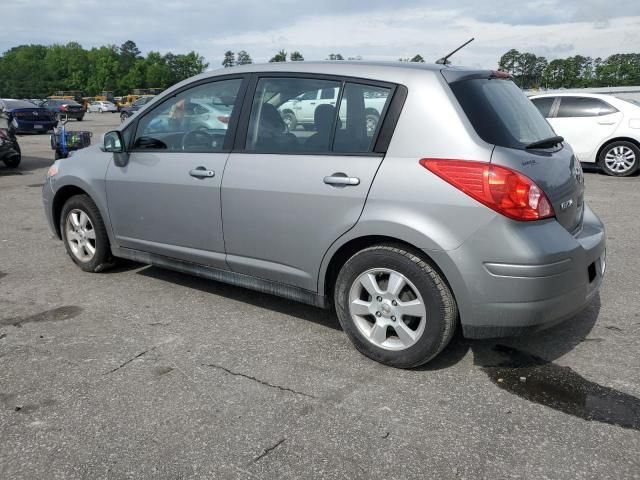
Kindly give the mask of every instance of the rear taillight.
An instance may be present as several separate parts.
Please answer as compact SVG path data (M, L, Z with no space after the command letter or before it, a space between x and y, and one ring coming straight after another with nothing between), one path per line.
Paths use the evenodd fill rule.
M486 206L512 219L524 221L538 220L555 216L552 206L545 194L531 179L520 173L505 167L482 162L462 160L432 159L421 159L420 164L452 185Z
M228 116L218 116L217 119L221 122L228 125L230 117Z
M61 105L60 108L61 111L67 111L67 106L65 105Z

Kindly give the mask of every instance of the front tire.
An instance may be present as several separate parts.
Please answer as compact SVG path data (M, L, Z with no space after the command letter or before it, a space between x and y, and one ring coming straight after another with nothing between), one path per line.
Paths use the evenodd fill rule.
M633 175L638 169L640 162L640 149L633 143L625 141L616 141L606 146L601 152L599 158L599 164L606 174L613 176L623 177Z
M91 198L86 195L75 195L68 199L63 207L60 219L60 230L65 247L72 260L83 270L89 272L100 272L111 266L113 262L109 241L104 223L97 207Z
M398 368L410 368L419 366L434 358L450 341L455 331L458 314L455 300L447 284L439 273L427 260L401 246L387 245L376 245L356 253L344 264L337 278L334 296L337 315L343 329L360 352L375 361Z
M122 113L120 116L121 123L125 122L129 117L129 115Z
M6 157L3 161L8 168L17 168L21 162L21 151L19 146L16 142L15 154L10 156Z

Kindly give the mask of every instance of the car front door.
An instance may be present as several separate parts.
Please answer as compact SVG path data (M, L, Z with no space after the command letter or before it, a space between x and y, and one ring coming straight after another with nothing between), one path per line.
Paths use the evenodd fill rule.
M548 120L556 132L563 137L572 147L579 160L585 162L593 162L598 148L615 130L622 119L623 114L607 103L597 98L585 97L561 96L559 106L555 108L556 114Z
M389 85L366 85L329 78L279 77L260 77L253 95L247 94L243 115L246 120L238 132L236 146L228 161L222 187L223 216L228 265L234 271L275 281L313 291L317 290L317 277L322 258L332 243L356 223L364 206L368 191L384 155L373 152L376 137L367 135L363 100L369 91L383 92L390 98L393 87ZM326 88L337 88L342 91L343 107L348 98L350 110L343 112L346 122L338 122L336 107L323 107L322 120L312 135L302 131L289 132L277 113L278 103L298 95Z
M111 163L107 171L106 186L110 220L119 246L226 269L220 200L220 186L224 169L232 144L240 103L239 99L244 80L240 76L201 83L169 96L150 111L145 112L134 124L135 132L132 136L128 163L123 168ZM215 104L224 104L233 109L228 123L189 114L194 101Z

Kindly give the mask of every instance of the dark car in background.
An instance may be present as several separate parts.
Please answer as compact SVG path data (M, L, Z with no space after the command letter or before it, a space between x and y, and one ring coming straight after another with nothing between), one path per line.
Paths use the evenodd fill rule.
M43 107L54 113L57 119L61 119L65 116L70 119L75 119L78 121L82 121L85 114L85 110L83 106L74 100L64 99L47 99L42 104Z
M24 100L4 99L0 99L0 110L5 116L10 129L17 133L45 133L50 131L58 124L54 114L45 108L37 106L31 102Z
M131 116L137 111L152 100L155 96L144 96L139 98L135 101L129 106L124 106L120 108L120 116L122 123Z
M21 158L21 151L16 137L10 126L8 119L4 114L0 113L0 161L4 162L7 167L15 168L20 164Z

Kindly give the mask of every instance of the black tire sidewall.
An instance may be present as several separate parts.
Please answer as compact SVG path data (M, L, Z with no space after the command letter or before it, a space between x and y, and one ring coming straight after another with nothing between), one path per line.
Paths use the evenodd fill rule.
M623 141L616 141L606 146L600 153L599 161L601 169L608 175L618 177L623 177L630 176L637 172L640 164L640 148L631 142ZM634 165L629 171L622 173L613 171L608 168L605 161L606 154L612 149L618 146L624 146L634 151L636 157Z
M111 257L110 247L105 227L96 205L87 195L76 195L67 200L62 209L60 220L60 229L61 235L66 251L73 261L83 270L89 272L97 272L102 270ZM75 209L80 210L87 214L91 221L96 234L96 251L92 259L88 262L83 262L76 257L71 250L67 241L65 227L66 222L69 212Z
M384 249L369 249L358 253L346 262L338 276L334 298L337 314L342 327L359 351L373 360L388 365L403 368L409 368L423 364L438 354L444 346L446 331L446 324L445 320L446 310L442 295L432 278L417 262L392 250ZM427 313L425 329L421 338L410 348L400 351L389 351L373 345L360 331L349 315L349 292L354 281L363 273L373 268L388 268L403 274L415 285L423 299ZM429 265L432 272L439 276Z

